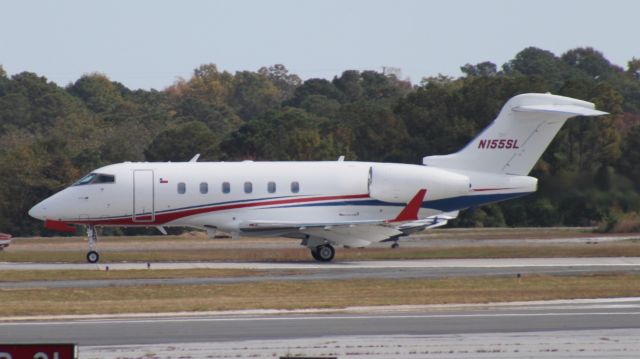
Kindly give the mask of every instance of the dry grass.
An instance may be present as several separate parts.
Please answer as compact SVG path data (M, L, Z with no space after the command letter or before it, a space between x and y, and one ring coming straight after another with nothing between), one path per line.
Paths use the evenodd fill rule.
M623 241L619 242L594 244L555 244L522 246L508 245L462 246L430 248L402 248L391 250L384 248L371 248L337 251L336 259L354 260L405 259L449 259L472 258L476 259L485 258L548 258L571 257L633 257L640 256L640 246L630 241Z
M521 258L544 257L627 257L640 256L640 246L632 241L621 241L596 244L539 244L523 246L519 245L470 245L435 247L402 247L398 249L380 248L340 249L336 250L336 260L429 259L460 258ZM101 262L152 262L175 261L242 261L287 262L312 261L308 249L302 247L290 248L219 248L194 250L187 246L180 249L152 250L143 251L133 250L101 250ZM54 250L30 250L24 251L17 249L0 252L0 262L54 262L85 263L85 248L62 251Z
M81 289L77 288L51 289L0 290L0 316L57 314L128 313L257 309L336 308L351 306L464 303L478 303L512 301L635 296L640 296L640 275L598 275L565 277L543 276L528 276L519 280L515 278L476 278L388 280L382 279L295 282L261 282L238 284L171 286L149 286Z
M263 276L275 274L282 275L290 275L299 274L299 271L287 270L274 271L270 270L230 269L180 269L176 270L172 269L136 270L116 270L106 271L97 270L18 270L0 271L0 283L31 281L86 280L104 280L127 279L162 279L185 278L223 278L257 276Z
M304 248L253 249L244 248L242 249L204 249L198 250L186 249L131 251L118 251L100 250L100 263L119 262L154 262L177 261L265 261L272 262L295 261L310 261L311 257L308 250ZM0 262L49 262L86 263L85 250L80 251L12 251L0 252Z
M472 239L476 240L489 239L547 239L593 237L601 234L595 233L593 227L542 227L520 228L513 228L497 227L495 228L450 228L425 230L411 236L415 238L434 239Z
M640 231L640 214L635 212L630 212L632 213L627 213L621 216L613 227L612 232L619 233L636 233Z
M589 237L599 235L590 227L551 227L549 228L458 228L432 229L411 235L415 238L442 239L502 239L525 238L534 239L557 238ZM274 238L248 237L243 237L241 241L223 238L212 240L208 239L205 232L193 231L179 235L131 236L100 236L100 243L120 243L125 242L129 243L136 242L147 243L152 242L157 243L178 241L180 243L194 242L228 244L237 244L238 242L254 244L265 243L295 243L295 240L278 237ZM15 237L13 241L14 245L29 244L45 245L67 243L82 243L86 237Z
M596 235L591 228L487 228L483 229L440 229L425 231L412 236L418 246L408 247L392 250L378 246L361 249L338 249L336 260L407 259L451 258L555 257L566 256L640 256L640 246L630 241L618 241L589 245L582 243L545 243L544 239L556 238L590 238ZM214 261L267 261L272 262L312 260L308 250L298 245L298 240L279 238L244 238L240 240L223 239L209 240L203 232L189 232L179 236L161 236L101 237L98 246L103 262ZM16 238L10 247L0 253L0 262L57 262L84 263L87 249L86 239L79 237L49 237L45 238ZM519 243L517 239L542 239L536 243ZM501 244L500 239L512 239ZM483 240L492 240L488 244Z

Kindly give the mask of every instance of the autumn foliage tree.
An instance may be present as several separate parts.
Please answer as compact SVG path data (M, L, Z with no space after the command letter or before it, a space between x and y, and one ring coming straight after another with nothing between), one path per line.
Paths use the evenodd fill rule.
M507 99L524 92L549 92L591 101L611 115L598 118L577 118L565 125L533 170L533 175L540 178L540 191L530 196L463 212L456 226L506 226L594 225L640 210L640 60L632 58L625 69L609 62L602 53L592 48L576 48L559 55L543 49L528 47L500 66L489 61L461 65L462 77L430 76L415 85L392 72L347 70L332 79L309 79L305 81L280 64L234 73L220 70L215 64L204 64L195 69L189 78L181 79L164 90L132 90L100 73L87 74L63 88L36 74L25 72L9 76L0 65L0 169L0 230L18 235L51 234L25 213L33 204L66 186L90 170L106 164L124 161L186 161L199 152L202 160L334 160L341 154L352 160L418 163L424 155L454 153L491 122Z

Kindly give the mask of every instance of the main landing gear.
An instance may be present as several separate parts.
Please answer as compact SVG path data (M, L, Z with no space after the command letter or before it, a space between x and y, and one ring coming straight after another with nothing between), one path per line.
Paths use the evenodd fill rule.
M89 245L89 251L86 256L87 261L90 263L97 263L99 260L99 254L96 250L96 244L98 239L97 236L97 231L94 225L87 225L87 234Z
M318 261L325 262L329 262L333 259L335 255L335 251L334 247L329 244L323 244L311 249L311 253L314 259Z

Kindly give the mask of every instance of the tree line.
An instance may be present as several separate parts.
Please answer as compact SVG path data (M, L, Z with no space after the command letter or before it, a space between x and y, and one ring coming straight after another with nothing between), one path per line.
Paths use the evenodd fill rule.
M609 112L609 116L568 121L531 173L540 179L540 191L524 198L464 211L454 226L600 226L605 230L640 230L640 59L631 59L625 68L613 64L594 48L576 48L559 55L531 46L500 67L490 62L462 65L462 76L455 78L441 75L425 77L417 86L393 73L348 70L330 80L313 78L304 81L281 65L233 73L219 70L214 63L199 66L188 79L179 80L164 90L133 90L98 73L87 74L63 88L32 72L23 72L10 76L0 67L0 217L0 230L19 235L49 235L40 222L30 218L26 212L33 205L99 166L126 161L185 161L200 152L202 160L334 160L343 154L349 160L419 163L424 155L445 154L458 150L494 119L506 99L524 92L549 92L594 102L599 109Z

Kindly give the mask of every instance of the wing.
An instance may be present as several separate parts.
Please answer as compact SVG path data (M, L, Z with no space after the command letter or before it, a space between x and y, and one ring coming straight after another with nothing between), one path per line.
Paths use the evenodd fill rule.
M451 212L429 217L422 219L418 219L417 215L427 190L420 190L395 219L386 220L374 220L331 222L298 222L276 221L246 221L241 224L241 231L249 233L259 233L265 235L276 235L300 238L319 238L335 245L342 245L352 247L364 247L373 243L394 240L400 237L426 229L445 225L447 221L456 217L458 212Z

